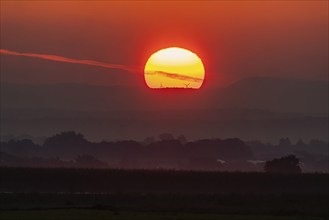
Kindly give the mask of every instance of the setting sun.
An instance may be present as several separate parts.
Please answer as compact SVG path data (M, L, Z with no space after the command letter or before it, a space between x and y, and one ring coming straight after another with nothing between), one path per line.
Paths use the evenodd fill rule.
M160 50L151 55L146 64L144 72L145 74L145 80L147 84L150 88L188 88L199 89L203 83L205 72L203 64L200 58L194 53L188 50L181 48L176 47L173 47Z

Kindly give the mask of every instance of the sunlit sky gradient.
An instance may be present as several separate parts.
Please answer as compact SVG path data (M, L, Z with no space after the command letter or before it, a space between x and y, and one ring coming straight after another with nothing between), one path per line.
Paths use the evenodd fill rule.
M206 86L221 86L236 80L252 76L268 76L310 79L328 79L328 1L215 1L203 2L192 1L170 2L154 1L139 2L71 1L1 1L1 48L20 52L48 54L72 58L94 60L101 62L143 68L150 55L160 49L173 46L187 48L199 55L203 62L207 71ZM24 57L1 56L1 82L40 83L71 82L76 83L143 85L143 71L138 75L119 70L112 70L67 63L60 63Z

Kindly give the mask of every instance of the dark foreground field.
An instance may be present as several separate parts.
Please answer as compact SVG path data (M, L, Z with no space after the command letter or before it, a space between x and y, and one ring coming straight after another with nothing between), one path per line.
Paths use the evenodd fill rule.
M0 219L155 219L169 220L176 219L221 219L226 220L252 219L256 220L279 219L329 219L327 207L329 203L328 193L329 174L313 174L287 175L256 173L230 173L208 172L166 171L155 171L135 170L131 171L119 170L60 169L0 168L0 174L1 210Z
M59 210L23 211L5 211L0 214L1 219L15 220L20 219L43 220L49 220L47 219L56 220L58 219L63 220L70 220L74 219L85 220L106 220L110 219L117 220L143 220L147 219L156 220L322 220L328 218L314 217L292 216L281 216L259 215L230 215L190 213L172 213L164 212L160 213L152 212L127 212L113 213L112 211L102 210L68 210L63 209Z

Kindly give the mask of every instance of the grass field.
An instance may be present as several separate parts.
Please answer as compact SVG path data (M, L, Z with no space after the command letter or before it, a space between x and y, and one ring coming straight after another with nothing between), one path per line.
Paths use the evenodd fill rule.
M70 209L66 210L60 209L60 210L18 211L4 211L0 213L0 218L5 220L60 220L73 220L77 219L82 220L140 220L148 219L157 220L217 220L323 220L327 218L315 217L291 216L248 215L227 215L213 214L191 213L183 213L175 212L177 213L157 212L117 212L102 210L76 210Z
M99 193L115 193L119 192L128 193L172 193L195 194L221 194L236 193L259 194L280 194L284 193L303 194L317 194L328 193L329 174L283 174L228 172L182 171L168 170L130 170L108 169L80 169L58 168L14 168L0 167L0 192L31 192L54 193L61 192L74 193L78 192Z
M57 219L61 220L70 219L89 219L93 220L104 219L119 219L183 220L187 219L192 220L200 219L209 220L215 219L232 220L320 220L329 219L328 205L329 201L329 174L310 174L288 175L257 173L231 173L211 172L148 170L125 170L59 169L5 168L0 168L0 219L28 219L39 220Z

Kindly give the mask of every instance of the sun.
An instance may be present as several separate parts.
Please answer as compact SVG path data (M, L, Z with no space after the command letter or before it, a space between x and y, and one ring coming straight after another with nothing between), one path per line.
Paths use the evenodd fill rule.
M187 88L198 89L202 86L204 79L205 75L205 71L204 66L201 59L194 53L186 49L181 48L177 47L171 47L169 48L161 49L150 56L145 66L144 73L146 83L148 87L153 89L168 88Z

